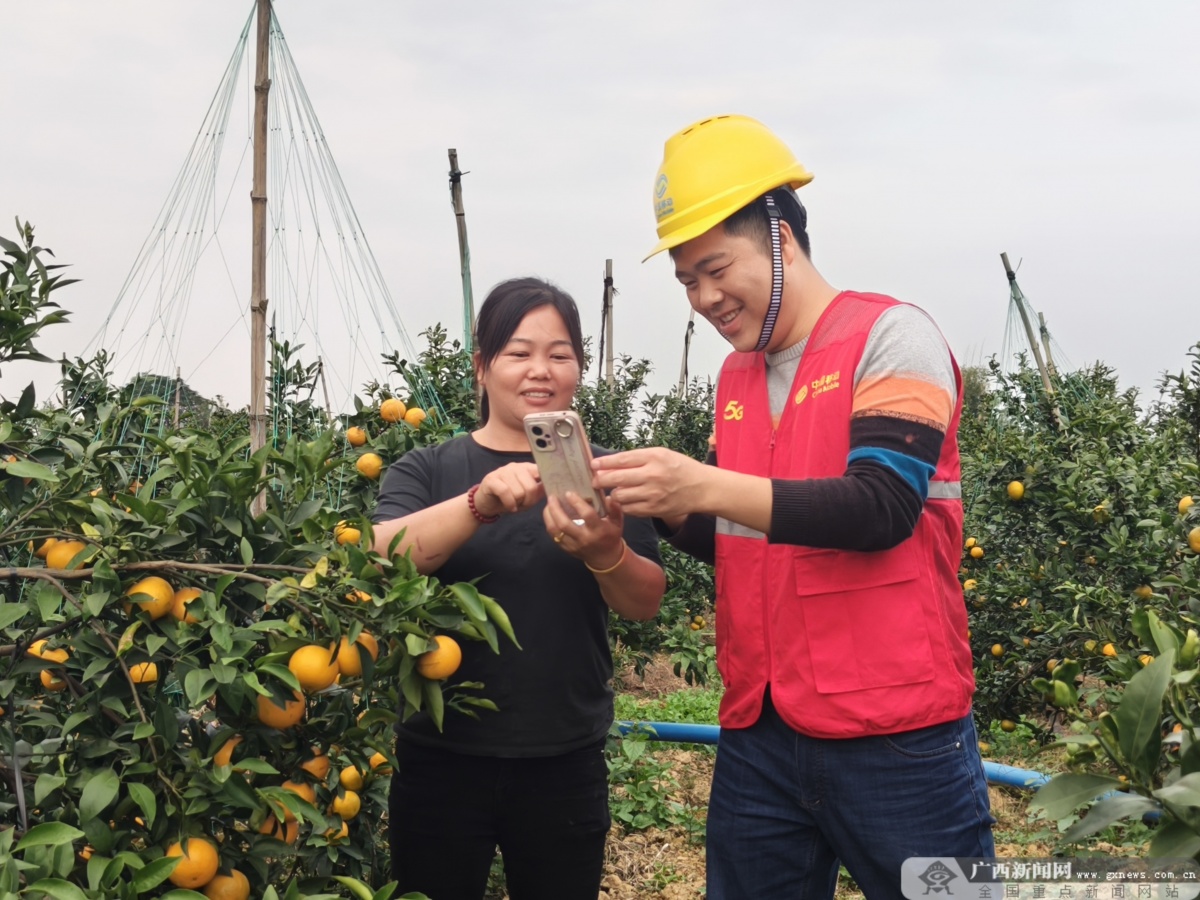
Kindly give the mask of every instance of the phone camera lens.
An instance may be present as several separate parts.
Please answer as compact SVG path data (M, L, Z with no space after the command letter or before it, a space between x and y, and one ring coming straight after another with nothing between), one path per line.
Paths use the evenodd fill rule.
M569 420L564 419L556 422L555 425L555 431L557 435L565 439L570 437L573 432L573 426Z
M537 435L544 435L544 431L542 426L536 424L532 426L532 432Z
M536 446L540 449L545 449L549 446L549 442L544 438L540 437L535 439Z

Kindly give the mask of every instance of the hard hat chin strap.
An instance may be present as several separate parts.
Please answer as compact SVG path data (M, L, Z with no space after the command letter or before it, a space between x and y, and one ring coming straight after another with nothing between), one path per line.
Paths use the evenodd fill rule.
M772 251L772 284L771 297L758 342L755 348L756 352L765 350L770 341L780 310L783 286L783 265L780 235L780 225L781 213L771 193L764 195L770 226L770 236Z

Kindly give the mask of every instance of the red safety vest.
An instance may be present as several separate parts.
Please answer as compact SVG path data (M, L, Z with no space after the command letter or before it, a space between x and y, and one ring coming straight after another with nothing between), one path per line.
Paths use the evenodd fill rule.
M962 547L962 512L957 428L961 409L961 378L955 365L958 398L926 503L913 535L892 550L857 552L768 543L764 535L723 519L716 521L717 661L726 686L719 717L723 728L745 728L759 719L765 686L782 718L797 731L814 737L841 738L894 733L946 722L968 714L974 686L965 602L957 577ZM843 292L824 311L805 346L789 399L776 428L772 422L762 353L732 353L722 368L717 395L716 436L719 467L762 477L793 479L840 477L846 470L855 373L871 329L880 315L899 302L886 296Z

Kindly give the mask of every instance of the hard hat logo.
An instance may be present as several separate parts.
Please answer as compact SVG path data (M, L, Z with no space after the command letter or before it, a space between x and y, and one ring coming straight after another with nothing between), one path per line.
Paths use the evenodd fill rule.
M663 161L655 180L654 205L659 242L649 255L676 247L704 233L767 192L785 185L797 189L813 179L783 142L760 122L744 116L725 115L701 120L680 131L666 142Z

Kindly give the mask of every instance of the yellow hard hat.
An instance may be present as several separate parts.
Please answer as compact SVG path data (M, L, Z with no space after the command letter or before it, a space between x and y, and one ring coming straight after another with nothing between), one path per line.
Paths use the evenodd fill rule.
M724 115L700 120L677 133L666 141L663 161L654 183L654 204L659 242L645 259L680 245L704 233L768 191L785 185L798 189L814 178L779 138L758 121L745 116Z

